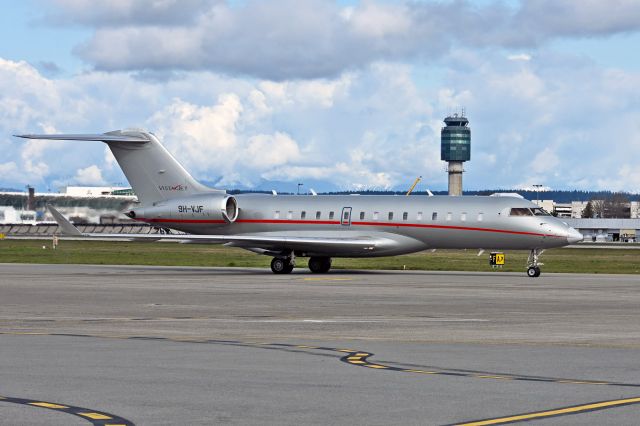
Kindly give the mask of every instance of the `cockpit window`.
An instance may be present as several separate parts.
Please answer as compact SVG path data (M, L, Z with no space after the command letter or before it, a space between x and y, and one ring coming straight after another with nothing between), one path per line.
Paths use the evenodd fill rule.
M509 215L512 216L533 216L533 214L529 208L512 208Z
M551 216L551 214L547 212L547 211L541 208L533 208L532 210L535 216Z

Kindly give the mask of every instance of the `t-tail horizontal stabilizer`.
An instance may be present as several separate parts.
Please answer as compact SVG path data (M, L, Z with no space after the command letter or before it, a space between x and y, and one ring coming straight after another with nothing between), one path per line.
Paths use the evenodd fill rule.
M135 135L123 133L119 131L115 131L102 134L33 134L13 135L17 137L28 139L62 140L75 141L90 141L113 142L121 142L144 143L149 142L149 139L140 134L135 134Z
M33 139L87 141L100 141L107 144L125 175L128 181L141 204L150 205L157 202L207 193L225 193L225 191L210 188L196 181L175 159L162 145L154 134L140 130L131 129L113 131L102 134L31 134L15 135L20 138Z

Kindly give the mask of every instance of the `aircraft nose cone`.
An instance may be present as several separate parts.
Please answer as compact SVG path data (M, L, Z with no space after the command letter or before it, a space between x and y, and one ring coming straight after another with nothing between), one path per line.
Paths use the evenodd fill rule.
M575 229L574 228L570 228L568 232L567 241L571 244L581 242L584 238L582 234Z

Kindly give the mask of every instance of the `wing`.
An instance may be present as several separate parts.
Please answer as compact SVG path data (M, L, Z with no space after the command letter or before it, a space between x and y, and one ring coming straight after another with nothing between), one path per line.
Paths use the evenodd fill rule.
M188 243L227 243L234 246L249 249L260 249L268 251L291 250L298 250L316 253L336 253L357 255L367 253L384 248L388 249L396 245L397 241L390 238L361 236L357 237L318 237L312 236L308 237L295 235L274 235L270 233L266 233L231 235L164 234L143 235L139 234L118 234L82 233L58 211L50 205L46 205L62 230L63 234L76 238L106 240L121 240L146 241L173 240Z

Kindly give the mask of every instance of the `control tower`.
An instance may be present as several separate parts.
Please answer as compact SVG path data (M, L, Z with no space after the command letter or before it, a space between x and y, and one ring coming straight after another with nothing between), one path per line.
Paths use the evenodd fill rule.
M450 196L457 196L462 195L462 184L463 162L470 160L470 146L471 134L468 120L464 115L464 109L461 115L455 114L444 119L446 126L441 129L441 160L448 162L448 172L449 176L448 183L448 192Z

